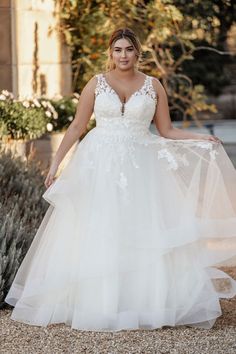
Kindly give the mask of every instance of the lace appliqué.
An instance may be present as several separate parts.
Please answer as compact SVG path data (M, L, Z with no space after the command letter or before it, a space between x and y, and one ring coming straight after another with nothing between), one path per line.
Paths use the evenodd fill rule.
M153 86L152 83L153 78L150 76L146 76L145 82L142 88L136 92L135 91L134 96L142 95L146 95L153 99L155 102L156 105L158 101L158 98Z
M213 151L210 151L210 154L211 160L215 160L216 159L216 155L217 155L220 153L215 150L211 150Z
M97 79L97 82L95 90L95 97L96 97L100 94L106 92L104 93L108 92L107 93L111 92L110 88L107 84L102 75L103 74L98 74L96 75L95 75Z
M198 147L202 149L205 149L209 151L209 156L211 161L216 159L216 155L220 154L217 152L218 143L207 141L195 141L191 142L190 140L189 145L193 147Z
M135 168L139 168L138 164L137 164L135 152L135 147L133 143L129 142L125 144L119 143L121 144L115 144L115 146L112 142L109 146L110 152L108 162L107 160L106 172L110 172L113 168L114 165L119 163L121 170L125 159L130 161L131 165Z
M168 163L167 171L168 170L172 170L170 169L177 170L179 166L180 163L183 166L189 166L189 162L186 157L186 153L180 154L176 152L173 154L165 148L158 151L158 159L166 159Z
M200 141L201 142L196 142L195 146L196 145L198 147L209 150L210 159L213 160L217 159L216 158L216 154L217 155L219 154L217 150L213 148L216 148L217 144L217 143L208 142Z
M168 163L169 163L168 169L172 169L176 170L178 167L178 165L175 158L174 157L167 149L162 149L158 151L158 159L166 158Z
M158 101L158 98L153 86L152 83L153 78L150 76L146 76L143 86L139 89L134 92L129 98L128 101L134 96L142 95L146 95L153 99L156 105ZM97 74L96 76L97 80L97 84L95 90L95 97L102 93L111 93L117 96L118 96L114 89L108 84L103 74Z
M122 199L126 204L129 200L128 188L128 180L124 173L125 172L120 172L119 177L116 181L116 182L120 189Z
M191 154L198 155L197 148L204 149L209 151L209 159L207 159L200 153L199 158L205 159L207 162L214 161L219 153L218 154L217 148L218 144L216 143L205 141L199 141L187 139L183 141L184 140L173 140L162 138L161 137L160 142L163 148L157 152L158 159L166 159L168 165L167 170L177 170L179 166L188 166L191 164L188 160L185 152L181 154L178 151L180 148L185 150ZM169 145L169 150L168 148Z

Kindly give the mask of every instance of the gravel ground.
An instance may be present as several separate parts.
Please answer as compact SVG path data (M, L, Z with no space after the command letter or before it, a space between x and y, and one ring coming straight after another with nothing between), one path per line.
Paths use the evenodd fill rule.
M73 354L160 354L236 354L236 297L232 299L220 299L223 315L219 317L212 329L208 330L184 326L168 327L152 330L137 330L114 332L96 332L73 330L68 326L62 324L50 325L46 327L31 326L14 321L10 319L11 310L7 309L0 311L0 354L58 354L62 353ZM226 272L236 279L236 267L220 267Z

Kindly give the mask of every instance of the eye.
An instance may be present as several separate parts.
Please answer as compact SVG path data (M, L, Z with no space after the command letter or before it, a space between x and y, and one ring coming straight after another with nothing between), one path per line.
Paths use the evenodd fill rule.
M135 49L131 48L128 48L128 51L133 51Z

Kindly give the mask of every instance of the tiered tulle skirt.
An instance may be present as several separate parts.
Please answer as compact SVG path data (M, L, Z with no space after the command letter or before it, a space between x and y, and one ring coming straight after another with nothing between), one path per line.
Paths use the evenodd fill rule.
M193 140L177 141L165 139L149 133L139 137L126 134L111 134L102 128L97 127L92 130L77 146L69 163L58 178L45 192L43 196L50 204L47 212L24 260L20 267L5 301L14 306L11 318L28 324L44 326L53 323L65 323L76 329L100 331L115 331L123 329L150 329L165 326L187 325L208 328L212 327L217 317L222 314L219 299L233 297L236 293L236 281L218 268L225 261L236 255L236 174L234 168L221 144Z

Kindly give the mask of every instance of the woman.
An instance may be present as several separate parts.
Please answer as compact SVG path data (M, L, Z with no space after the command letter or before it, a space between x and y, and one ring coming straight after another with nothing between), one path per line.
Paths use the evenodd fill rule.
M100 331L115 331L123 329L152 328L181 325L211 328L217 317L222 314L219 301L220 297L233 297L236 293L236 281L214 266L236 255L236 176L235 171L218 138L211 135L194 134L173 127L170 119L166 93L158 80L137 70L136 66L141 53L141 47L137 37L129 28L119 29L112 34L109 44L111 70L95 75L86 85L81 94L75 117L64 136L45 180L46 190L43 196L50 204L47 212L6 298L6 302L15 306L11 318L28 324L45 326L51 323L64 322L77 329ZM77 146L69 163L54 182L59 165L68 151L84 132L93 110L96 118L96 125ZM149 130L150 124L153 119L161 136L152 134Z

